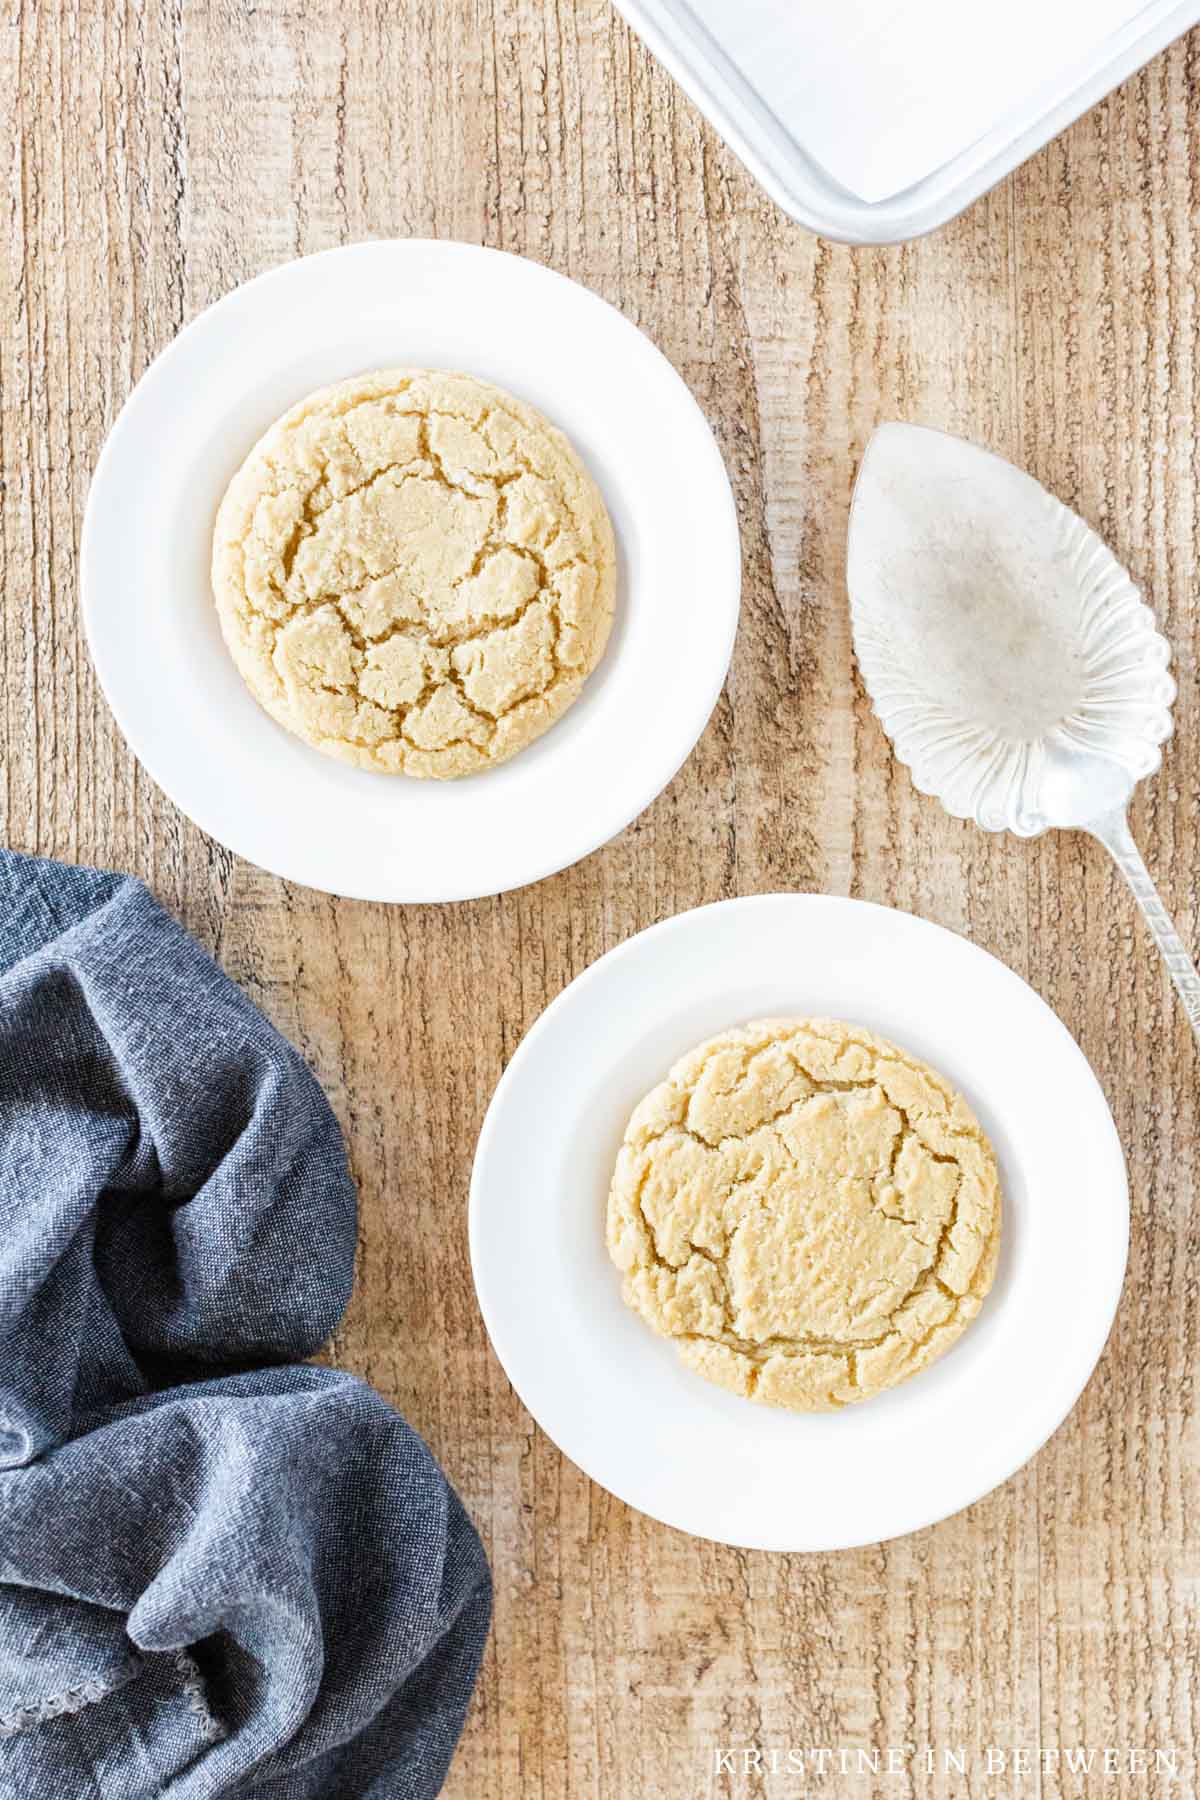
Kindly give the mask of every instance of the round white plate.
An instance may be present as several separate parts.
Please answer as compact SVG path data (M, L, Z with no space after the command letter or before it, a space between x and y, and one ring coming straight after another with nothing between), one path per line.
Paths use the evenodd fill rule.
M727 672L738 612L741 555L729 481L708 425L680 376L639 330L599 297L544 267L507 254L451 242L384 241L343 248L287 264L241 287L196 319L155 361L129 399L104 447L89 494L80 560L84 619L96 669L118 723L145 768L183 811L229 849L286 878L350 897L411 902L457 900L500 892L551 874L586 855L626 826L672 778L703 730ZM406 364L466 369L531 401L568 434L598 481L614 523L619 555L617 616L606 653L577 703L543 738L500 769L452 782L420 781L352 769L311 749L272 722L248 694L222 642L208 581L214 516L227 483L259 435L292 403L320 385L375 367Z
M471 1186L471 1255L480 1305L499 1359L532 1416L573 1462L624 1501L683 1531L755 1549L828 1550L875 1542L929 1525L974 1501L1020 1468L1068 1413L1101 1354L1118 1301L1127 1256L1128 1204L1123 1156L1101 1088L1065 1027L1026 983L986 952L930 922L863 902L804 894L738 899L683 914L641 933L594 963L553 1002L524 1039L496 1090L480 1138ZM998 1151L1006 1206L1000 1270L979 1317L938 1363L891 1392L831 1415L792 1415L731 1396L683 1368L672 1346L624 1306L603 1239L607 1184L630 1110L682 1052L724 1026L786 1012L859 1021L918 1053L965 1093Z

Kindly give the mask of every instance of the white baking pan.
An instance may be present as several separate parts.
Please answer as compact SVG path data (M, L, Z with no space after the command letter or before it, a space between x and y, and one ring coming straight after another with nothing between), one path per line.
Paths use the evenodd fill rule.
M974 0L614 0L626 19L781 207L805 226L826 237L862 244L898 242L924 234L950 219L1200 19L1200 0L1007 0L1004 8L978 6Z

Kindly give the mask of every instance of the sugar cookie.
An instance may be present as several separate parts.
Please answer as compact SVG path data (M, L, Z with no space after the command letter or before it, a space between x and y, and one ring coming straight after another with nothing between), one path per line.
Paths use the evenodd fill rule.
M366 768L421 777L456 777L502 763L544 732L574 701L605 648L615 603L615 553L611 524L597 488L567 439L531 407L474 376L399 368L360 376L320 390L293 407L259 440L231 484L217 515L213 553L213 586L222 631L242 677L267 713L312 746Z
M619 1153L608 1202L607 1242L628 1302L657 1332L673 1339L683 1360L704 1377L750 1399L799 1411L827 1411L870 1397L926 1367L950 1346L975 1316L993 1281L999 1245L1001 1198L994 1152L964 1099L921 1061L859 1027L827 1019L766 1019L722 1033L684 1056L633 1112Z

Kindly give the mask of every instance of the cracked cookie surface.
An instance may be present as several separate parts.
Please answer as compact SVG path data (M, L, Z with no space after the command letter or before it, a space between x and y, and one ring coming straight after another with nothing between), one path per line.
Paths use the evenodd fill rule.
M994 1152L966 1102L934 1070L863 1028L827 1019L765 1019L722 1033L684 1056L634 1110L619 1153L608 1200L607 1243L623 1279L623 1297L657 1332L674 1340L683 1361L710 1381L756 1401L800 1411L829 1411L870 1397L916 1373L943 1354L975 1317L994 1277L1000 1240L1001 1196Z
M465 374L398 368L362 376L319 390L292 408L260 439L235 477L218 511L213 545L213 588L223 634L243 679L271 717L316 748L366 768L421 777L457 777L500 764L542 734L575 700L606 646L615 600L615 551L611 525L598 489L567 439L532 408L492 385Z

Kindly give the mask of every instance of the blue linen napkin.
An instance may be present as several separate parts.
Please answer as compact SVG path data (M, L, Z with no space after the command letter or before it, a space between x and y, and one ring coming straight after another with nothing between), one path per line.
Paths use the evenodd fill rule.
M460 1730L488 1630L491 1586L481 1544L421 1438L367 1385L333 1369L285 1363L315 1351L341 1317L351 1289L357 1206L336 1121L303 1060L135 880L0 852L0 1797L4 1800L134 1800L256 1793L274 1800L421 1800L438 1792Z

